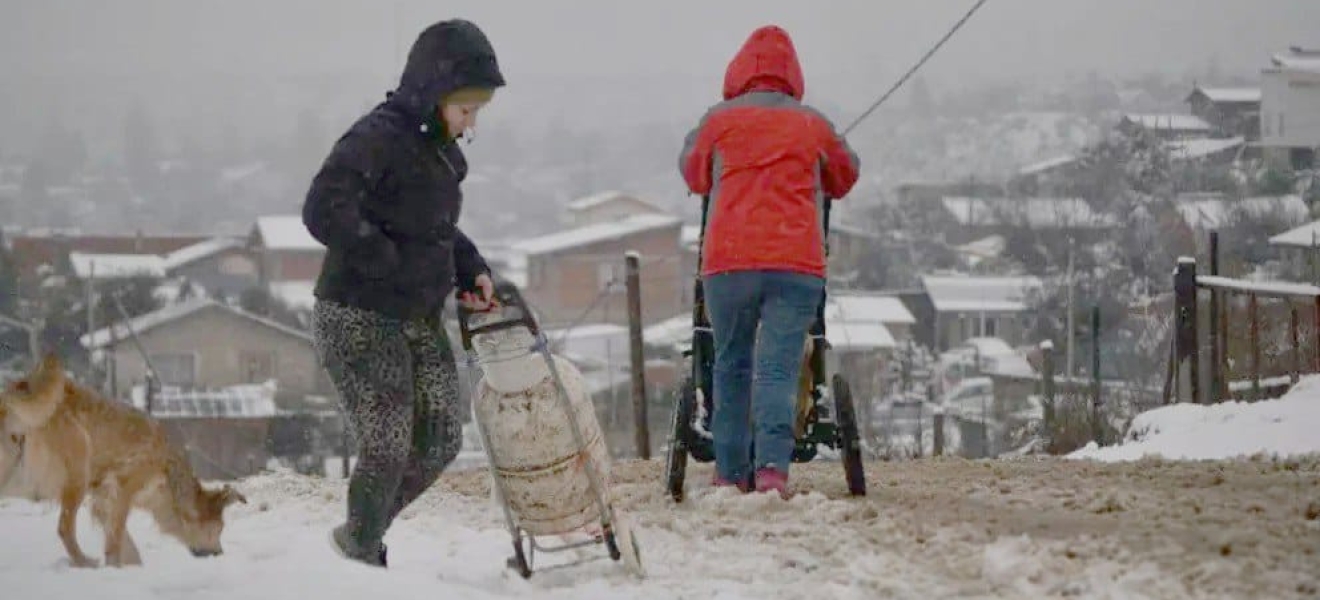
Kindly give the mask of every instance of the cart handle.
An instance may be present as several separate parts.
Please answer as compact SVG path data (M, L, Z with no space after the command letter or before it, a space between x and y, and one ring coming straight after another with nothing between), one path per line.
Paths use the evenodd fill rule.
M498 307L485 311L474 311L458 302L457 311L462 345L465 351L471 352L473 348L472 341L475 336L501 330L524 326L530 330L533 336L540 336L540 329L523 296L515 284L503 281L495 285L494 294ZM487 312L515 307L521 315L517 318L508 319L474 327L470 323L471 316L478 312Z

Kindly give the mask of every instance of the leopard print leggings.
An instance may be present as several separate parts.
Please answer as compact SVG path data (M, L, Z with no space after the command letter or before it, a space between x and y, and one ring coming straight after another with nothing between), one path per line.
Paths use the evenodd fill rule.
M318 300L314 308L312 328L317 352L340 395L340 406L357 447L358 461L349 481L347 530L363 555L374 556L388 528L400 511L424 492L457 456L463 439L456 365L446 332L437 319L422 321L404 321L340 304Z

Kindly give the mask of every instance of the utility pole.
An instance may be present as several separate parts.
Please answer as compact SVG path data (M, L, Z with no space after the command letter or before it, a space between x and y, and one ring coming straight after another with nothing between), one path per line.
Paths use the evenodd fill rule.
M644 344L642 326L640 278L640 254L634 251L628 251L625 256L628 317L633 411L634 415L634 440L638 457L644 460L650 460L649 422L648 405L646 396Z
M1069 236L1068 251L1068 261L1066 279L1066 317L1065 338L1066 354L1065 381L1070 381L1074 374L1075 349L1074 344L1075 325L1074 306L1074 238Z

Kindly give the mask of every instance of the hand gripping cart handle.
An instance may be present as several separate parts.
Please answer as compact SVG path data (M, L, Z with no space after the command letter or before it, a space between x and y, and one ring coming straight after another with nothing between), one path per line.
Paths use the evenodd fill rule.
M525 578L531 577L535 550L551 553L604 544L612 561L622 560L635 574L642 575L636 542L627 526L620 522L609 499L607 483L608 455L598 429L589 395L577 401L585 406L575 406L560 368L572 368L571 364L557 363L545 335L520 291L513 285L503 281L495 288L495 305L488 311L474 312L459 303L457 310L462 345L469 370L474 375L479 367L488 380L493 369L520 370L510 377L525 377L524 373L546 373L553 385L554 407L548 407L537 397L529 405L526 392L504 395L486 381L476 384L473 412L492 477L492 485L514 545L514 554L506 564ZM583 509L568 517L538 519L529 514L558 503L535 497L538 484L541 490L578 490L576 505ZM536 536L563 535L582 530L567 526L586 520L598 522L600 534L587 540L552 546L541 546ZM493 347L479 339L521 328L531 335L520 337L521 341L535 340L524 346L482 357L481 349ZM572 451L556 459L561 466L553 468L522 457L545 454L546 447L562 448L571 444ZM509 410L523 410L519 417L495 418L501 411L485 409L507 397L517 399ZM554 439L539 439L528 432L548 421L562 422L567 426L554 430ZM545 448L496 448L496 444L514 439L539 441ZM529 390L544 385L547 377L536 375L528 379ZM592 418L587 428L593 433L589 441L580 418ZM544 364L526 361L527 357L538 353ZM561 468L570 460L583 468ZM573 389L585 392L585 387L574 384ZM580 384L580 376L568 380ZM607 457L600 465L597 456ZM564 429L572 438L563 438Z

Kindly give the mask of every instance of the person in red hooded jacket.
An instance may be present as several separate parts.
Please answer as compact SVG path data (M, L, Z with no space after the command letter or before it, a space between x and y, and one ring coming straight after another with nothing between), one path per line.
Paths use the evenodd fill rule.
M715 485L739 485L752 480L757 491L774 491L785 496L794 438L794 400L806 336L824 294L826 269L823 203L844 197L858 180L859 160L827 117L805 104L803 74L790 36L778 26L755 29L728 66L723 83L724 101L710 108L686 139L678 164L691 193L709 197L700 267L715 344L713 436L716 464ZM756 465L750 465L754 441Z

